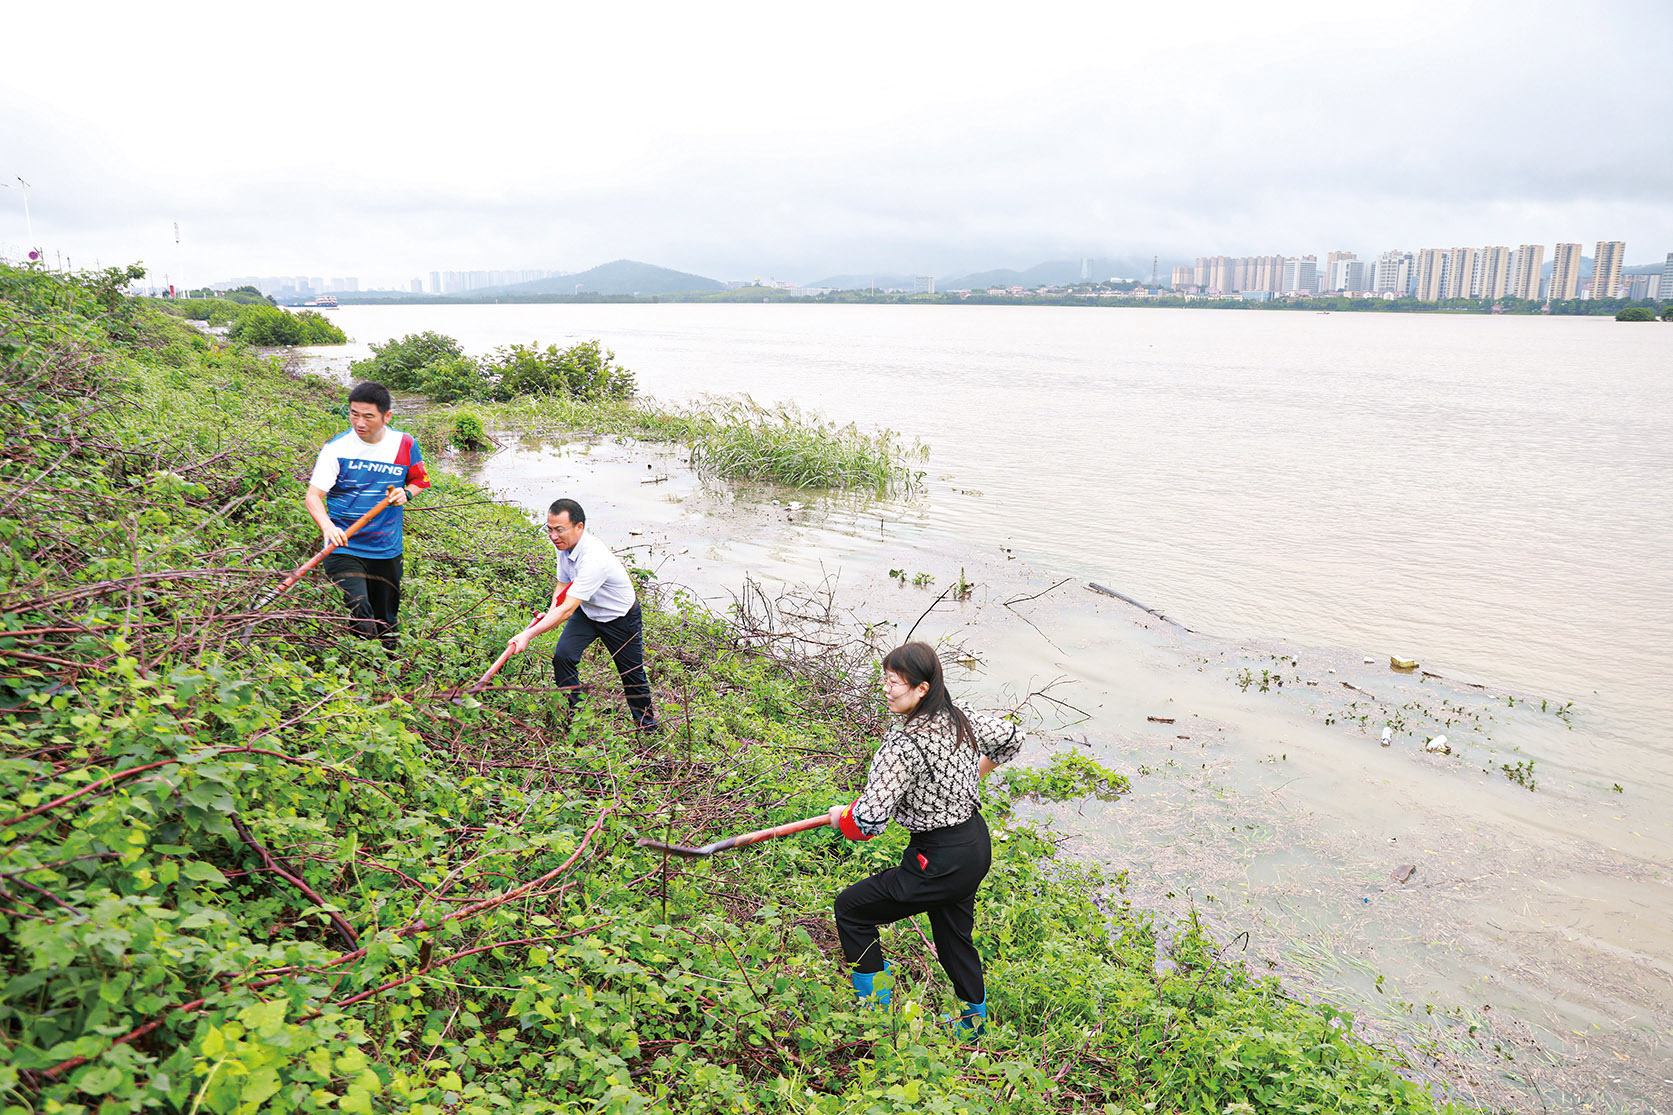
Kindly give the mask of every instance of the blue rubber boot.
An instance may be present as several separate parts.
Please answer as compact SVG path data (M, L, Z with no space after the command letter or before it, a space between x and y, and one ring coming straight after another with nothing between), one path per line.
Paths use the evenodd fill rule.
M892 995L892 980L890 986L876 987L874 981L877 975L887 974L893 966L886 960L881 973L851 973L851 982L857 999L861 1005L885 1010L889 1007Z
M963 1002L963 1008L958 1015L945 1017L944 1021L952 1025L955 1036L961 1039L968 1039L978 1037L985 1031L985 1023L987 1015L987 1009L985 1001L978 1003Z

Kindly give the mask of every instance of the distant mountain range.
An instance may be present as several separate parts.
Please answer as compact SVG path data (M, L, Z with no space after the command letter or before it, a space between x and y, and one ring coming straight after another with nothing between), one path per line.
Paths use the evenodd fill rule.
M623 259L604 264L578 273L495 288L480 293L523 295L591 293L605 295L655 295L723 291L727 286L720 281L649 264Z
M724 291L728 285L718 280L636 261L622 259L572 274L471 292L474 297L499 295L520 296L592 294L646 296ZM1081 261L1051 261L1023 270L1001 269L935 279L937 291L984 290L993 287L1060 285L1083 281ZM912 290L917 275L874 273L834 275L801 285L807 287L840 290L881 289ZM1093 282L1115 277L1149 279L1151 260L1129 259L1092 259L1084 270ZM1170 262L1159 263L1159 279L1165 282Z

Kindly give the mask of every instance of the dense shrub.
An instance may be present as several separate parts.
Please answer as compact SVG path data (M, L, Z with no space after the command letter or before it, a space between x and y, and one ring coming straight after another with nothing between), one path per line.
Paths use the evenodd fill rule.
M359 380L375 380L394 390L420 393L435 401L490 400L506 401L526 396L559 397L590 401L621 400L633 397L637 389L632 372L615 363L615 356L593 339L567 348L516 344L498 349L491 359L480 363L465 355L457 339L428 330L382 344L372 344L373 357L354 363L350 373Z
M635 378L632 372L616 364L614 352L602 350L598 341L592 339L563 350L552 344L541 350L532 345L513 345L499 349L486 370L495 382L494 397L503 400L532 395L565 395L573 398L594 400L631 398L636 392Z
M380 345L375 343L370 346L374 354L371 358L355 362L349 370L355 379L376 381L393 390L415 391L422 390L424 369L437 362L464 357L459 341L437 332L425 331Z
M1631 306L1621 309L1615 316L1615 321L1634 322L1648 322L1656 320L1656 315L1654 310L1646 306Z
M473 412L465 411L458 414L454 421L450 442L457 448L467 450L476 450L485 448L491 443L486 434L481 418Z
M485 399L490 395L491 386L488 378L480 366L468 356L443 357L426 365L417 372L418 390L432 400L444 403Z
M251 306L257 304L221 298L205 298L201 299L190 299L156 300L155 305L165 313L191 320L201 321L211 326L226 326L232 324Z
M232 339L258 346L281 346L339 344L346 343L347 338L341 329L315 311L290 312L271 306L251 306L245 308L233 322L228 334Z

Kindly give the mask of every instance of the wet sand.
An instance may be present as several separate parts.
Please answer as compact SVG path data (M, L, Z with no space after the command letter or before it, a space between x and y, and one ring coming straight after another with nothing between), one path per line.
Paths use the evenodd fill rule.
M825 585L846 617L959 647L953 687L977 707L1010 708L1024 701L1034 734L1025 762L1077 747L1133 780L1126 800L1038 811L1080 853L1127 873L1126 899L1173 922L1195 910L1254 973L1277 975L1291 992L1347 1007L1371 1040L1396 1046L1458 1098L1534 1111L1660 1110L1672 1098L1673 899L1656 803L1597 781L1533 767L1531 791L1504 770L1585 741L1586 718L1542 695L1508 691L1487 678L1447 678L1389 669L1390 647L1339 649L1247 641L1188 631L1086 587L1085 579L1032 563L1029 546L954 477L935 478L918 499L878 502L699 482L680 448L584 439L553 445L512 439L501 453L442 462L537 512L560 493L582 499L593 531L627 557L721 612L733 607L747 575L773 593L795 585ZM948 524L976 518L993 528L982 542L959 536ZM975 585L967 599L932 602L960 576ZM1425 752L1426 740L1445 733L1451 754Z

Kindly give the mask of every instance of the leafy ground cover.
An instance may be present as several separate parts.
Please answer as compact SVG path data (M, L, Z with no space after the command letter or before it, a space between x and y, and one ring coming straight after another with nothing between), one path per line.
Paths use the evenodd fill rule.
M299 500L315 447L339 428L342 391L120 297L118 273L69 279L0 268L0 567L0 1044L0 1100L11 1113L156 1111L679 1112L1368 1112L1445 1110L1383 1054L1356 1040L1344 1014L1295 1002L1232 963L1193 925L1162 945L1147 916L1120 900L1119 879L1058 857L1051 833L1014 816L1016 799L1121 794L1121 778L1079 759L1012 775L989 788L997 856L979 908L978 939L988 963L991 1029L980 1045L960 1045L934 1021L952 997L918 927L902 923L885 937L898 969L894 1011L856 1011L837 954L828 905L839 886L899 857L903 833L856 846L822 832L699 863L672 862L634 844L640 834L695 844L744 828L810 815L855 792L883 720L869 647L802 650L646 586L648 663L667 734L649 739L627 733L614 673L595 656L582 673L594 696L572 719L554 705L539 652L521 657L480 697L459 694L550 592L549 548L528 523L446 475L408 514L408 568L400 653L349 638L332 592L310 581L265 615L249 605L317 541Z

